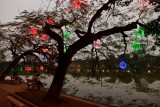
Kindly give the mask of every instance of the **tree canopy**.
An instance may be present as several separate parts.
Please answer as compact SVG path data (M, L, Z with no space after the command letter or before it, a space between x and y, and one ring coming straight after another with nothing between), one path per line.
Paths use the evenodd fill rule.
M104 0L96 1L92 0L87 2L81 0L81 6L78 8L73 7L73 1L70 0L66 1L62 1L58 0L55 2L56 6L52 6L52 10L48 10L49 6L48 4L46 11L41 10L37 11L30 11L25 10L19 14L21 15L15 17L16 21L7 23L0 26L3 30L7 31L3 34L6 35L3 40L8 39L8 43L9 45L7 49L12 53L14 61L17 63L23 56L36 53L35 55L40 56L44 53L48 61L50 61L56 58L58 61L58 65L55 76L49 91L46 98L57 98L61 91L63 84L64 77L67 69L71 61L75 54L81 54L82 52L90 54L98 60L98 55L105 58L111 55L118 56L122 54L138 52L144 53L144 48L146 49L145 53L151 53L155 55L159 55L159 52L155 54L155 50L159 50L154 46L159 46L160 42L160 27L159 22L160 18L159 13L159 1L155 0L150 1L150 7L146 8L142 10L138 8L138 2L131 0L108 0L107 2ZM143 47L140 51L134 51L132 48L132 43L136 41L140 42ZM141 38L135 36L135 32L140 28L139 34L145 35ZM52 55L43 51L43 49L47 49L47 50L57 54ZM129 63L124 56L122 58L128 63ZM47 40L44 36L43 38L44 34L47 35ZM99 39L100 44L96 43ZM99 48L94 46L98 44ZM134 47L138 47L136 43Z

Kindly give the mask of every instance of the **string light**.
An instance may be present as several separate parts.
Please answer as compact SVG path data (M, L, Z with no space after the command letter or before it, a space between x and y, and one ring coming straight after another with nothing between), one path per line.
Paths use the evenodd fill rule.
M138 50L142 47L141 46L140 42L134 41L132 44L132 46L133 50L137 51Z
M119 65L121 69L125 69L127 66L126 62L122 61L121 61Z
M65 38L69 38L69 34L70 36L69 32L65 32L64 36Z
M21 65L20 69L21 73L23 71L23 67Z
M94 48L96 49L100 49L102 45L102 41L101 43L100 39L98 39L92 43L94 43Z
M52 52L48 50L47 52L50 54L52 54Z
M143 37L144 35L144 31L141 26L135 33L136 36L139 37Z
M43 53L44 52L47 52L47 49L42 48Z
M36 70L38 70L38 67L36 67Z
M66 48L64 44L64 52L66 52Z
M53 20L49 19L48 18L47 23L52 25L54 23Z
M149 7L150 3L150 0L139 0L138 6L140 10L144 10Z
M25 67L25 71L30 71L31 69L31 67Z
M74 8L80 8L81 5L81 1L79 0L72 0L72 4Z
M34 35L37 34L37 29L33 27L30 29L30 33Z
M54 66L57 67L58 65L58 63L55 63Z
M131 71L129 70L125 71L129 73Z
M56 63L57 62L55 58L53 62Z
M41 65L40 70L44 70L44 67L42 66Z
M44 34L41 36L41 40L46 41L48 37L46 36L48 35Z
M42 57L43 60L45 58L43 54Z

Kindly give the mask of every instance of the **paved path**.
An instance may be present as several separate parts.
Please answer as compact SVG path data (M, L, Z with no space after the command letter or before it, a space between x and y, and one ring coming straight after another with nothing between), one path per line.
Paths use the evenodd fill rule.
M0 88L7 91L11 93L22 92L27 91L27 84L22 83L22 84L15 85L11 84L0 84Z
M8 92L3 96L2 101L0 98L0 102L2 102L4 99L7 103L6 97L10 94L8 93L13 93L13 94L17 92L21 92L28 91L27 88L27 84L25 83L13 85L11 82L12 81L8 81L7 83L3 81L0 81L0 93L2 89L3 90L6 92ZM91 106L92 105L96 106L97 107L114 107L109 105L105 106L107 105L104 106L103 104L90 100L85 99L78 97L65 94L61 94L61 96L69 101L73 101L79 103L86 103L86 104ZM48 91L47 89L41 88L41 90ZM7 106L0 106L1 107L10 107L9 105ZM0 94L1 96L1 92Z
M0 89L0 107L11 107L10 103L6 97L10 94L6 91L1 89Z
M24 84L17 85L13 85L11 81L7 80L5 81L0 81L0 107L11 107L11 105L8 99L7 100L7 95L8 97L10 93L22 92L26 91L27 87L27 85L23 83Z

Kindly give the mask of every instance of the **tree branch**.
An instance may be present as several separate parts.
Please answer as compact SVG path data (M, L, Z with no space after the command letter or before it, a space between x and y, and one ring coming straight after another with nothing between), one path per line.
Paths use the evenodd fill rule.
M108 36L112 34L119 33L123 31L129 31L133 29L137 28L137 22L132 22L132 23L127 25L123 27L114 27L110 29L98 32L99 33L93 34L86 34L80 39L74 43L69 47L67 53L66 51L65 56L68 60L68 58L72 58L73 55L76 54L77 51L83 48L88 45L93 43L93 41L99 39L103 36Z
M63 43L64 45L63 40L60 35L59 35L51 30L48 26L48 25L47 23L43 29L44 33L45 33L51 37L53 39L57 41L58 45L58 49L57 49L59 53L59 57L63 56L64 52L64 47Z
M95 20L101 16L101 12L104 10L108 9L110 7L108 5L111 3L115 2L115 0L110 0L105 4L98 10L97 11L92 18L89 23L88 31L86 32L91 33L91 29L93 24Z
M84 34L85 36L86 32L78 30L75 30L75 32L79 38L83 37L79 34Z

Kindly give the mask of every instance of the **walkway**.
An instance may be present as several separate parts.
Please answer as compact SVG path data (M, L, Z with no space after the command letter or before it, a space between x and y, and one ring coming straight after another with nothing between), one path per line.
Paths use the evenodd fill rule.
M10 95L8 94L10 93L15 94L13 93L20 92L28 91L27 88L27 87L26 83L23 83L19 85L14 85L10 82L12 81L0 81L0 96L3 91L5 92L5 95L0 97L0 105L3 101L7 102L6 96ZM69 101L78 102L82 104L82 103L86 103L84 104L89 105L89 107L93 106L94 107L115 107L113 106L112 106L101 103L90 100L85 99L78 97L65 94L61 94L61 98L62 97L69 100ZM9 106L0 106L3 107L11 107ZM48 90L46 89L40 89L46 91Z

